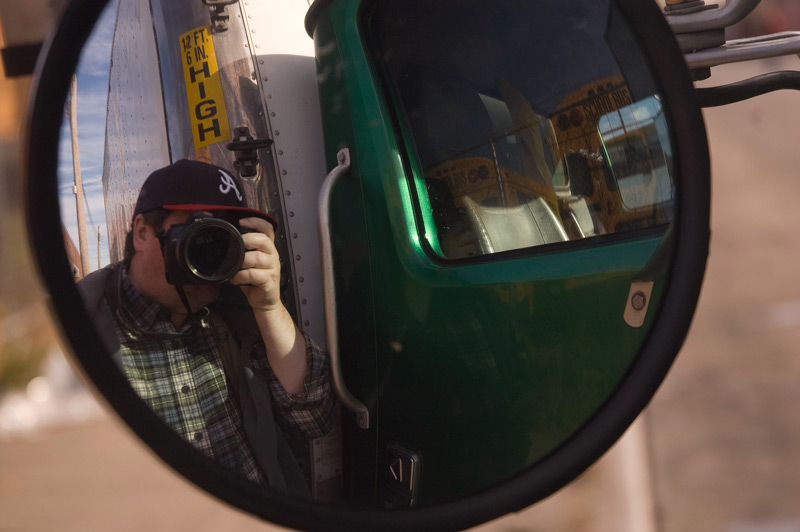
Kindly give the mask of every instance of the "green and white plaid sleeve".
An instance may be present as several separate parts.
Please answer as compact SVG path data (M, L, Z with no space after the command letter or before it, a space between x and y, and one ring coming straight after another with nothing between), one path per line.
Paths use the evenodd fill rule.
M306 358L308 366L308 373L305 378L302 392L295 394L288 394L267 361L263 348L263 344L259 344L260 353L254 354L254 367L265 370L276 409L276 417L281 427L288 436L298 438L316 438L324 435L333 427L334 397L331 386L329 357L307 334L303 333L306 345Z

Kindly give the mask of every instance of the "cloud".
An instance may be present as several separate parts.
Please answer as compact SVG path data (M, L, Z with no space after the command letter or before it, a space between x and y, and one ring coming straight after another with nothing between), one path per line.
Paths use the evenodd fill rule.
M101 15L82 52L78 69L86 75L99 76L108 76L110 54L116 21L117 6L118 4L117 0L112 0L106 7Z

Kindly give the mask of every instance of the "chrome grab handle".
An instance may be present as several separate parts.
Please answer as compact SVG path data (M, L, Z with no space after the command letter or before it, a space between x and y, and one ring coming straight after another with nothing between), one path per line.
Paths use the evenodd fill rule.
M363 429L369 428L369 412L366 406L351 394L344 381L341 369L341 362L338 347L338 338L335 291L332 251L332 242L330 226L330 200L332 189L341 177L348 173L350 166L350 158L349 149L345 148L338 152L337 157L338 164L326 177L320 190L318 204L319 218L318 222L320 242L320 250L324 300L324 313L327 347L331 362L331 367L334 391L344 406L349 410L355 413L357 426Z
M761 0L727 0L725 5L721 8L717 5L710 4L696 12L691 11L686 14L676 14L665 16L673 32L677 34L706 31L726 28L744 19L757 7Z
M720 46L688 53L684 55L688 68L697 68L712 67L727 64L776 57L800 54L800 31L787 31L773 34L739 39L728 41Z

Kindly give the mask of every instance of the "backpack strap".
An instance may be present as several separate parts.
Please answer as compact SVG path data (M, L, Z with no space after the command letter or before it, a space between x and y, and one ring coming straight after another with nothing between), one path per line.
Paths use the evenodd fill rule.
M254 370L249 359L253 341L241 346L228 321L217 312L211 314L212 327L217 337L224 369L230 383L239 402L243 425L249 445L257 462L266 476L269 486L279 492L307 497L311 497L309 488L295 456L276 423L272 405L272 399L269 383L262 371ZM248 323L248 319L236 323Z

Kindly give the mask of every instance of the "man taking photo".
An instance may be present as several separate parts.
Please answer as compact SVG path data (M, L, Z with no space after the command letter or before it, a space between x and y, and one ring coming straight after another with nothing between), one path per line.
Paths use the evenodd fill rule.
M284 436L306 439L322 436L331 429L334 403L330 385L328 356L297 328L280 298L281 265L274 242L276 222L270 215L246 206L239 183L225 169L200 161L182 160L151 173L141 188L126 241L124 260L92 273L78 284L87 306L116 361L137 394L168 425L201 452L244 477L280 491L308 496L308 487Z

